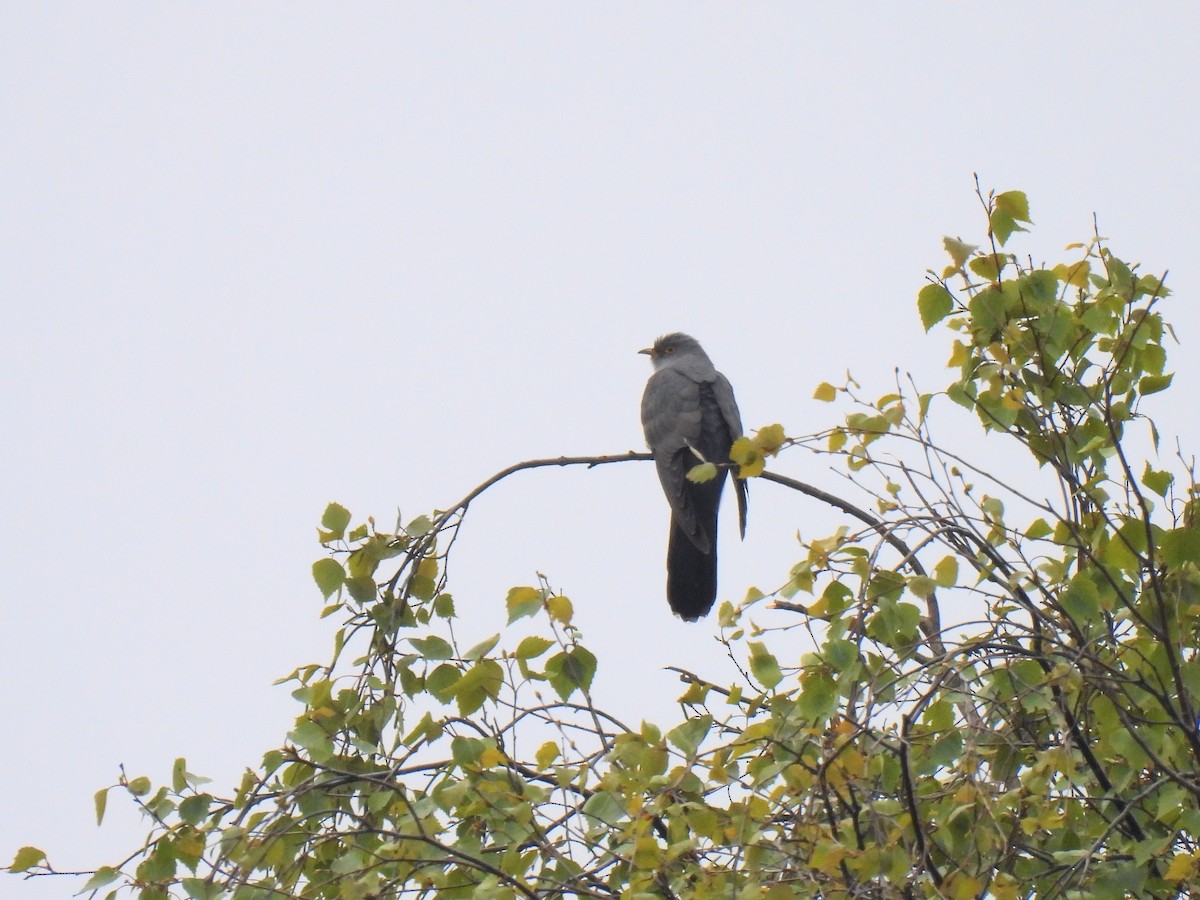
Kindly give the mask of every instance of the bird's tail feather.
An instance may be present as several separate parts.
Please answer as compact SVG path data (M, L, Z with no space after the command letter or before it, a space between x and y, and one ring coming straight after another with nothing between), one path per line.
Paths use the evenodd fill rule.
M706 615L715 602L717 587L717 559L715 533L713 528L710 552L706 553L699 550L685 532L673 520L670 532L667 560L667 597L672 611L686 621L694 621Z

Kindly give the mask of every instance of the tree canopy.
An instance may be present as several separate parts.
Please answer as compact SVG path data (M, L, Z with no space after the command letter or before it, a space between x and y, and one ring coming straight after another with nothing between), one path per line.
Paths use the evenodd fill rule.
M97 897L359 900L400 897L485 898L1104 897L1185 895L1200 866L1200 524L1190 457L1160 458L1159 433L1142 401L1170 389L1163 279L1120 259L1099 235L1067 248L1063 260L1040 264L1009 251L1009 240L1032 223L1024 193L979 194L987 226L978 246L946 237L949 263L931 271L916 300L923 327L948 341L949 383L927 393L901 379L880 393L853 382L819 384L814 395L841 410L833 425L807 436L771 424L735 444L729 464L742 477L764 478L828 502L843 520L831 534L805 541L781 588L719 605L719 638L741 673L732 683L681 669L680 721L631 725L609 712L590 690L605 649L586 645L569 599L542 580L507 592L508 624L529 618L535 631L518 639L506 631L468 647L457 639L450 556L472 499L520 468L623 463L647 454L526 461L500 473L456 504L386 532L335 503L324 510L314 580L338 625L329 662L301 666L287 677L302 708L291 731L227 793L217 794L179 758L167 784L125 776L95 796L99 820L114 790L143 809L150 832L125 861L90 872L84 890ZM960 407L971 412L1002 468L939 443L933 427ZM846 475L848 497L833 495L763 467L815 454ZM48 877L57 871L40 847L19 850L9 871ZM754 617L769 607L788 613L785 624L762 628Z

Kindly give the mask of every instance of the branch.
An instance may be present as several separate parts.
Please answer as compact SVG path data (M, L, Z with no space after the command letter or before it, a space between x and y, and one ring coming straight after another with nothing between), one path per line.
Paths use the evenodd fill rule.
M554 466L562 467L580 465L591 467L620 462L653 460L653 456L647 452L629 451L625 454L593 456L582 456L534 459L516 463L498 472L474 488L463 498L437 516L430 529L413 547L406 555L405 561L386 585L388 591L393 591L410 562L421 559L438 534L456 514L464 513L472 501L492 486L511 475L524 470Z

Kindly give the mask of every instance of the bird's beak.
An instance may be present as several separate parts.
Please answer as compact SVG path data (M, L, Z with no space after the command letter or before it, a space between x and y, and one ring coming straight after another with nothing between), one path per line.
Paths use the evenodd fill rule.
M646 348L638 351L637 350L638 354L642 354L650 356L653 356L653 348Z

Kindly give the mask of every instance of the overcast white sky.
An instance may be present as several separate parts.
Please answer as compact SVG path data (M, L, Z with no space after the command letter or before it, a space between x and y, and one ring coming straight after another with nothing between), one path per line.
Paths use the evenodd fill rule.
M878 396L898 365L931 389L944 385L945 335L923 336L914 307L926 267L943 265L942 234L980 235L972 172L988 187L1028 191L1037 230L1012 246L1041 260L1090 235L1093 210L1117 253L1171 275L1179 373L1163 425L1195 447L1198 252L1198 23L1190 5L1064 3L811 5L613 4L86 4L0 2L0 120L4 123L0 253L0 542L6 586L0 635L0 863L31 842L63 867L111 863L145 831L120 800L102 830L93 825L92 792L116 779L118 764L161 781L178 755L225 787L282 739L299 707L272 681L301 663L326 659L333 628L309 575L319 514L330 499L386 522L450 503L494 471L528 457L641 449L637 408L648 365L635 351L666 330L692 332L733 382L748 427L781 421L796 435L830 425L834 410L809 400L815 384L850 371ZM457 552L453 588L468 638L502 627L504 591L543 572L575 601L579 625L600 659L599 698L631 718L666 718L679 688L662 665L719 670L714 621L688 626L670 617L662 592L667 508L648 464L521 474L475 504ZM796 557L795 529L814 537L823 521L811 502L759 483L744 546L725 519L721 596L777 586ZM5 879L0 894L22 900L68 896L72 886ZM777 463L782 471L837 489L838 479L798 453Z

